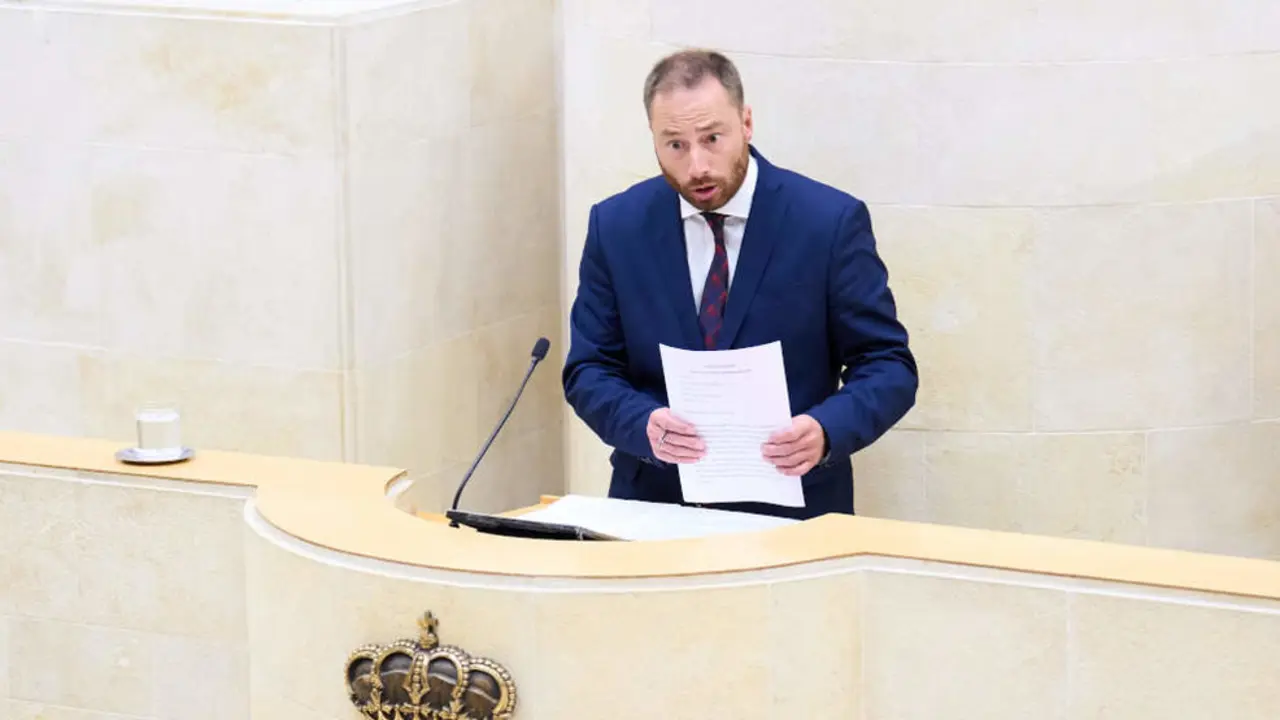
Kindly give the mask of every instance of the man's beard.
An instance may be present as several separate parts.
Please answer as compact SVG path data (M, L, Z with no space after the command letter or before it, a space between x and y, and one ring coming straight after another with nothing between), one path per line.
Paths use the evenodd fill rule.
M750 153L749 146L744 144L742 153L734 162L730 169L730 174L728 178L721 180L705 177L694 179L683 186L662 167L662 173L667 182L690 204L701 211L706 212L714 211L725 204L736 194L743 184L748 169ZM692 189L712 184L719 188L720 192L709 204L696 199Z

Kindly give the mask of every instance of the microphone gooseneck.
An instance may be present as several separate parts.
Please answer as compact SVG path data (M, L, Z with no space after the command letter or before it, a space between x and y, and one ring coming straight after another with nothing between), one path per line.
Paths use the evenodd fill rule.
M544 337L540 337L536 342L531 353L531 361L522 381L503 416L493 430L464 476L457 489L450 510L457 510L463 491L483 458L513 412L536 367L546 356L550 347L550 341ZM455 518L450 522L450 526L455 528L460 526Z

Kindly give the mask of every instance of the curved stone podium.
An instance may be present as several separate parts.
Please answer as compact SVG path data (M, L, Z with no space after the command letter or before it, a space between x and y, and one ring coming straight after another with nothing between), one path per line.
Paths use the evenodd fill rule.
M56 717L75 708L93 717L337 720L379 717L371 702L412 705L417 718L509 717L521 720L664 718L1062 718L1273 718L1280 698L1272 667L1280 646L1280 564L1258 560L834 515L764 532L660 542L555 542L490 536L398 510L388 496L399 470L203 451L185 465L128 467L112 459L119 445L101 441L0 433L0 614L0 715L16 718Z

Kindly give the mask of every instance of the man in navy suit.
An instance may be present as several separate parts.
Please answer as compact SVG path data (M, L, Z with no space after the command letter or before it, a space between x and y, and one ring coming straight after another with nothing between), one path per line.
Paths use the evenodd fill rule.
M917 368L877 251L867 206L850 195L769 163L751 144L753 121L736 67L720 53L686 50L657 62L646 81L644 97L662 176L648 179L591 207L577 294L570 316L571 342L562 377L566 398L579 417L612 449L611 497L683 504L677 465L698 462L706 448L696 429L669 411L658 345L709 350L745 347L781 341L793 421L771 437L759 452L785 475L802 477L805 507L791 508L759 503L733 503L714 507L799 518L854 512L851 456L880 437L913 407L918 383Z

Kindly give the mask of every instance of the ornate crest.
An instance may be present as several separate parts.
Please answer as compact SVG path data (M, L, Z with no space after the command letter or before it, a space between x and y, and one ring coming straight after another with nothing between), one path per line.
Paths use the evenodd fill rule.
M373 720L509 720L516 709L516 687L508 670L490 659L473 657L457 646L440 645L436 632L439 623L429 610L419 621L420 635L417 640L401 639L386 645L367 644L352 652L346 664L345 681L351 701L364 717Z

